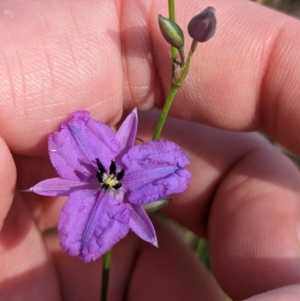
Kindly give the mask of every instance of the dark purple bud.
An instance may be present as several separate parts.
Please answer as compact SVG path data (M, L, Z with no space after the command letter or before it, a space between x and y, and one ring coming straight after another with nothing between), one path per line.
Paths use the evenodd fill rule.
M213 7L208 7L196 16L192 18L188 25L188 32L191 37L195 40L199 42L205 42L209 40L214 35L216 27L216 23L215 10Z
M183 33L181 29L178 24L171 20L160 15L158 15L159 26L162 33L166 41L172 46L177 48L178 49L183 47L184 45L184 38Z

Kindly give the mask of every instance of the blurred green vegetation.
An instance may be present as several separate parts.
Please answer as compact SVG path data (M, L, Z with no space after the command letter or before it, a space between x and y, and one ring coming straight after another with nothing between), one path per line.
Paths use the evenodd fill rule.
M277 10L282 11L290 15L297 16L295 17L300 17L300 1L298 0L259 0L255 1L255 0L252 2L256 2L263 5L268 6L272 8Z

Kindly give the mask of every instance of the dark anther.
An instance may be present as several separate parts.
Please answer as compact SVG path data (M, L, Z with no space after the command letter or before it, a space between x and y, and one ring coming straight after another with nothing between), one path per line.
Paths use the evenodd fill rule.
M117 183L112 187L117 190L118 189L123 185L121 183Z
M109 185L104 183L103 185L102 183L102 189L104 190L108 190L109 186Z
M99 171L97 171L96 176L99 182L99 183L103 183L103 176L101 172Z
M111 175L115 175L116 173L116 164L114 160L112 160L110 166L109 174Z
M106 173L106 169L105 168L100 161L99 158L96 158L96 162L98 167L98 170L101 174Z
M123 178L125 173L125 169L123 169L117 174L116 179L119 181Z

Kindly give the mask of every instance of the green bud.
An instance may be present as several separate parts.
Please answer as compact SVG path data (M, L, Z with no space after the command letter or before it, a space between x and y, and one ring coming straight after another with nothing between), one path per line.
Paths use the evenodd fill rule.
M162 34L167 42L172 46L178 49L183 48L184 44L184 36L182 31L178 24L171 20L160 15L158 15L158 20L160 29Z
M172 199L170 198L164 198L157 201L152 202L148 204L144 204L143 207L147 213L155 212L156 211L162 208L168 204Z

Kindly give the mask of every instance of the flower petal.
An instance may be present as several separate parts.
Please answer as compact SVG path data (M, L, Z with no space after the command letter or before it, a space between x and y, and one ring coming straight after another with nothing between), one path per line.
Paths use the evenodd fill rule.
M129 225L132 230L141 238L146 241L156 246L158 246L158 244L156 235L155 230L151 221L149 217L141 205L128 204L129 207L130 205L130 218Z
M156 140L145 144L132 147L122 159L123 164L125 165L126 171L122 184L127 193L126 196L129 202L136 204L145 204L165 197L171 194L181 192L185 190L192 175L184 168L189 164L189 160L188 160L179 146L172 142L160 140Z
M72 192L80 190L91 189L95 189L97 184L98 183L88 183L76 181L61 179L63 178L52 178L40 182L35 185L28 190L30 191L40 195L51 196L67 196L71 194Z
M72 193L63 207L60 217L58 228L62 248L71 256L80 256L83 261L87 262L95 260L109 250L112 246L125 237L129 230L129 224L130 214L127 206L114 198L114 193L101 190L95 191L91 191L86 190Z
M110 162L118 153L120 148L120 144L116 139L116 134L111 128L104 124L96 121L91 118L88 112L84 111L79 111L74 113L72 118L66 123L62 124L59 132L55 132L50 135L48 142L49 153L52 164L58 173L62 178L72 180L87 181L90 177L95 175L97 168L95 160L96 157L101 159L101 163L107 168L109 168Z
M137 131L138 121L137 113L137 109L134 109L126 118L123 122L116 134L116 139L120 142L121 150L117 158L116 157L116 161L120 162L120 160L127 151L134 145Z

